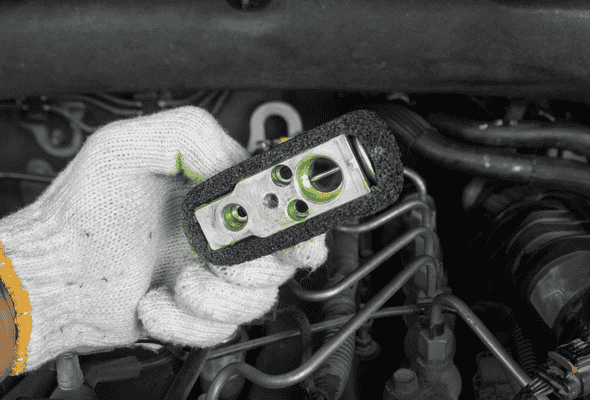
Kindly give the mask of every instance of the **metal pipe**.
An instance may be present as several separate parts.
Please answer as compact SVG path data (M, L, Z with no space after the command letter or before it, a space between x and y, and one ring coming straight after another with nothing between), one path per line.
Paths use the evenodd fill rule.
M352 226L340 226L335 228L337 231L349 233L362 233L373 230L402 215L414 209L420 209L425 214L429 214L431 210L428 204L421 200L412 200L400 204L392 208L388 211L366 222Z
M412 181L418 192L419 199L428 205L427 193L426 184L425 180L415 171L405 166L403 172L404 176ZM422 214L423 222L424 226L432 228L433 221L433 213L429 206L427 211L422 209Z
M513 375L520 385L524 387L532 381L519 364L515 362L499 342L470 308L462 301L454 295L446 294L442 294L435 297L432 302L432 306L439 305L446 305L454 309L475 333L486 346L496 357L502 364L509 373Z
M212 359L221 357L238 352L251 350L260 347L281 341L297 337L302 333L298 330L290 330L241 343L214 350L209 353L208 359ZM429 307L429 303L422 303L424 304L393 307L381 309L371 316L372 319L396 316L407 315L419 312ZM353 317L346 316L331 320L321 322L311 325L311 332L316 333L320 332L343 325Z
M434 339L437 335L437 326L445 322L443 316L442 312L444 307L439 303L432 303L430 310L430 326L429 333L430 339Z
M301 287L295 280L291 279L288 284L291 289L296 296L301 299L312 302L320 302L334 297L366 276L388 259L417 238L424 237L430 240L434 241L435 233L426 227L417 227L406 233L392 243L376 254L360 268L357 269L337 284L329 288L316 291L307 290ZM435 279L437 275L437 267L438 261L434 259L432 263L426 264L428 269L429 281Z
M427 194L426 183L424 179L415 171L407 167L404 167L403 173L405 177L411 180L418 191L420 200L426 203L427 201Z
M266 388L275 389L291 386L301 382L320 366L345 340L359 328L390 298L424 265L435 262L433 258L425 255L415 260L403 269L389 284L376 295L327 342L305 363L291 372L277 375L268 375L245 363L233 363L225 367L216 377L207 395L206 400L217 400L221 391L228 379L237 374L241 374L254 383Z
M432 227L430 218L431 210L428 204L421 200L411 200L398 205L381 215L361 224L348 226L341 226L336 228L337 231L360 233L375 229L411 210L417 208L422 211L423 219L422 224L429 229ZM433 255L436 253L437 239L435 235L426 234L424 246L427 255ZM436 284L438 281L438 273L428 274L428 281L426 290L429 296L434 297ZM411 170L407 170L416 179L419 186L421 178Z

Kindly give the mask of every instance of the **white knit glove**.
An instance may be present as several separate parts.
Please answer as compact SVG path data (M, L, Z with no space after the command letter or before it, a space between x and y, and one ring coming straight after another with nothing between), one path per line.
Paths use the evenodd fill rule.
M229 268L209 265L192 251L181 227L181 202L195 183L176 174L181 168L192 181L200 182L246 159L249 155L238 143L228 136L207 111L193 107L184 107L143 117L111 123L93 134L75 157L36 202L0 221L0 241L30 299L32 326L25 359L27 372L63 353L85 346L99 348L131 345L143 335L183 345L206 347L221 342L235 331L238 325L260 317L271 308L277 298L278 288L300 268L314 269L324 263L327 257L325 234L281 252Z

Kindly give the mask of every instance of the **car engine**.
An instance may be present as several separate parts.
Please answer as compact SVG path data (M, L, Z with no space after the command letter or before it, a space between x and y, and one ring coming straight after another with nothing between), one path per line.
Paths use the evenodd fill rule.
M590 39L590 11L585 3L516 1L392 2L245 1L95 2L81 4L8 1L0 4L5 58L0 64L0 218L32 203L76 155L87 138L107 123L188 105L204 108L252 155L263 153L299 134L354 110L369 109L384 119L401 149L405 184L399 200L387 210L328 232L329 261L311 274L302 271L280 289L279 301L265 317L242 326L229 340L209 349L182 347L145 337L129 348L106 349L99 353L64 354L39 370L0 381L1 399L254 399L387 399L590 399L590 110L587 43Z

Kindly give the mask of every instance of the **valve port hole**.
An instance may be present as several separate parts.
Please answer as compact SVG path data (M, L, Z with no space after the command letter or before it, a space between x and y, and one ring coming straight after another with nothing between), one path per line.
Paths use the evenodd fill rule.
M328 158L324 157L320 157L313 161L310 172L310 181L313 187L320 192L327 193L337 190L343 182L343 175L341 169L335 162Z
M298 213L303 215L307 213L309 211L309 207L308 206L304 201L298 200L295 204L295 209Z

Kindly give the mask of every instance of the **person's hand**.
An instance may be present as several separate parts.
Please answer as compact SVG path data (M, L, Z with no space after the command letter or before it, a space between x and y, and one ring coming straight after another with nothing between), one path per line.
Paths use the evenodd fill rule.
M276 301L279 286L291 277L298 268L315 269L326 261L325 234L281 252L242 264L224 268L209 265L192 251L181 226L181 204L185 195L194 185L246 159L248 153L227 134L207 111L193 107L184 107L148 116L112 123L102 128L90 137L80 151L35 203L0 221L0 240L30 300L32 324L26 359L26 371L31 370L62 353L85 347L97 348L131 345L142 335L183 345L206 347L219 343L232 334L241 324L262 316Z

